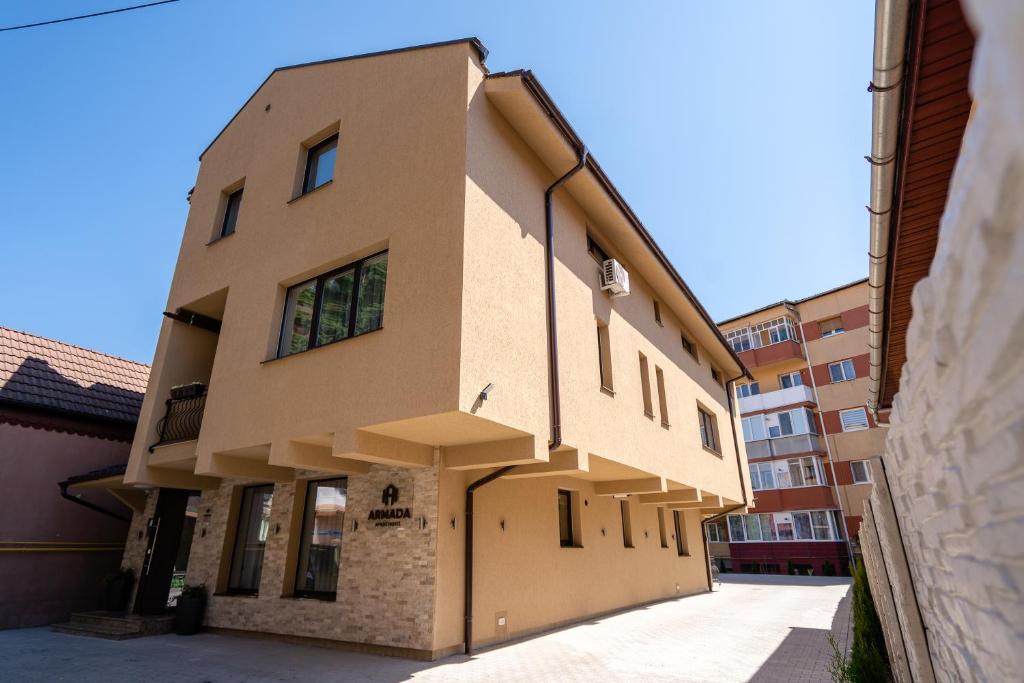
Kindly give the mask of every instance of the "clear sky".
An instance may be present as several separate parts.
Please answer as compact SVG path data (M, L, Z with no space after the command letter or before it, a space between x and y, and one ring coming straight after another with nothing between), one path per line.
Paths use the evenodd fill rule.
M490 70L532 69L713 317L719 320L783 298L798 298L866 276L868 168L862 156L869 151L873 2L597 2L394 2L181 0L173 5L0 34L0 324L147 362L151 361L188 207L185 199L198 171L198 155L275 66L477 35L490 50ZM145 0L7 0L0 5L0 26L14 25L137 4Z

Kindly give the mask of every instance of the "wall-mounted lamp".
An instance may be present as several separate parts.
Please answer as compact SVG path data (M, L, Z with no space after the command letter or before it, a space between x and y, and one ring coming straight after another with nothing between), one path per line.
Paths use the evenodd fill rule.
M495 385L492 383L490 383L480 392L479 397L481 401L485 401L488 399L489 393L493 390Z
M359 526L358 520L353 519L352 524L352 531L354 531L358 530Z
M499 524L502 531L504 532L506 528L506 523L504 519L502 519Z
M604 536L606 535L606 530L603 526L601 529L601 533L603 537Z
M454 515L450 520L450 524L452 529L456 529L457 527L457 519Z
M418 518L418 522L419 528L420 530L426 529L427 525L427 519L422 516Z

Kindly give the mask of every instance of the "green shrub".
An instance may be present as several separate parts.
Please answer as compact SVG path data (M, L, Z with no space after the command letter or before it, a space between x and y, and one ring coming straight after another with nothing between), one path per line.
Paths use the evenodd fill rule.
M832 652L829 669L834 683L886 683L892 680L882 629L871 595L866 572L863 563L857 562L851 566L851 573L854 577L851 606L852 620L852 644L849 657L840 651L834 637L829 632L828 639Z

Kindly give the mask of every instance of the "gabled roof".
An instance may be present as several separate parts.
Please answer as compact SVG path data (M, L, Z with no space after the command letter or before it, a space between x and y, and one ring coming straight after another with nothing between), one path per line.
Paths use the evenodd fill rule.
M150 372L148 365L0 326L0 402L107 421L133 423L137 420Z

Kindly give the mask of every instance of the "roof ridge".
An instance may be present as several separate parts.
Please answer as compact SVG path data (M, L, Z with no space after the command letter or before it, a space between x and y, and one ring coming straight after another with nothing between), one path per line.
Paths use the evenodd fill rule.
M151 370L151 365L94 349L89 348L69 342L17 329L0 324L0 329L38 339L44 340L90 353L117 360Z

